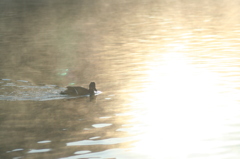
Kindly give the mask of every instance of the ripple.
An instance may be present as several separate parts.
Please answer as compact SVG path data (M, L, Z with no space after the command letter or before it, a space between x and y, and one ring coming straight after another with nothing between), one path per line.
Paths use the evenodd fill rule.
M120 128L115 131L120 131L127 132L131 129L128 128Z
M16 80L20 82L28 83L30 81L20 80Z
M27 152L30 153L39 153L48 152L52 150L50 149L33 149Z
M122 143L126 142L135 141L135 139L131 137L128 137L124 138L112 138L100 140L84 140L72 142L67 143L66 145L69 146L78 146L82 145L80 146L85 145L110 145Z
M88 138L91 140L97 139L101 137L99 136L94 137Z
M10 151L5 152L7 153L15 152L19 151L23 151L25 149L19 148L18 149L14 149Z
M109 126L113 125L110 123L103 123L99 124L93 124L92 126L96 128L100 128Z
M110 149L103 151L90 153L78 155L72 156L61 158L59 159L71 159L88 158L116 158L116 156L118 156L117 158L122 158L127 159L125 158L137 159L142 158L149 159L149 156L144 155L140 155L134 152L132 152L128 149L120 148L116 148L114 149ZM99 157L100 156L102 157Z
M110 116L107 116L103 117L98 117L101 119L108 119L112 117Z
M23 151L25 149L20 148L19 149L15 149L11 151L13 152L18 151Z
M43 140L45 141L39 141L36 143L50 143L52 141L48 140Z
M92 151L86 150L81 150L83 151L78 151L73 154L85 154L90 152Z
M114 115L119 116L128 116L133 114L131 112L127 112L125 113L117 113Z
M5 83L7 84L3 85L4 86L17 86L13 83Z
M7 81L11 81L11 79L2 79L0 80Z

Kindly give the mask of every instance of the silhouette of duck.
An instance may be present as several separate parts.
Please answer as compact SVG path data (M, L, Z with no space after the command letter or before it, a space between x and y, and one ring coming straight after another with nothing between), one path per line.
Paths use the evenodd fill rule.
M75 96L84 95L88 95L92 96L96 93L94 92L97 91L95 82L91 82L89 85L89 89L78 86L69 86L68 85L67 90L61 92L60 94L75 95Z

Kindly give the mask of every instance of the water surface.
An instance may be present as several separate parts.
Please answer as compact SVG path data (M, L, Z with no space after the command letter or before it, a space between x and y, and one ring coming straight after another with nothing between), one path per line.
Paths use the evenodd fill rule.
M0 21L1 50L0 79L0 158L61 159L96 158L176 159L238 159L240 155L238 148L240 143L240 86L240 66L239 45L240 39L239 2L234 0L230 2L224 0L216 2L211 0L195 1L162 1L154 0L130 1L67 1L58 2L40 1L10 1L2 0L0 4L1 8ZM86 87L92 81L96 82L99 93L94 100L90 100L88 95L75 98L59 95L66 85L80 85Z

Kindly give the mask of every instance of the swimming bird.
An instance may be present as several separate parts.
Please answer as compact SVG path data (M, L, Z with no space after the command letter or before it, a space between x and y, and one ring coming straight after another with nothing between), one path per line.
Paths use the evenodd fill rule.
M64 91L59 94L76 95L74 96L83 95L88 95L92 96L96 93L94 92L97 91L95 82L91 82L89 85L89 89L78 86L69 86L68 85L67 90Z

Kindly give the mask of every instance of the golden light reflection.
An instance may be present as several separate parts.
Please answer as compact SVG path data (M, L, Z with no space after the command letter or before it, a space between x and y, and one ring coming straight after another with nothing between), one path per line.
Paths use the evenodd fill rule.
M223 93L225 91L219 84L220 77L215 73L209 71L203 68L198 68L191 64L189 57L177 52L171 52L161 56L161 60L149 64L149 70L146 72L149 83L141 93L136 93L135 96L136 101L135 105L142 107L147 111L147 113L137 117L147 127L139 129L144 129L145 133L140 137L139 142L134 145L135 147L133 151L149 155L154 158L168 157L172 159L184 159L191 154L201 152L208 153L212 153L217 143L215 142L207 143L208 139L213 139L220 138L227 130L225 124L228 115L234 115L234 111L230 111L225 107L227 104L238 106L231 98ZM184 48L184 46L178 45L173 47Z

